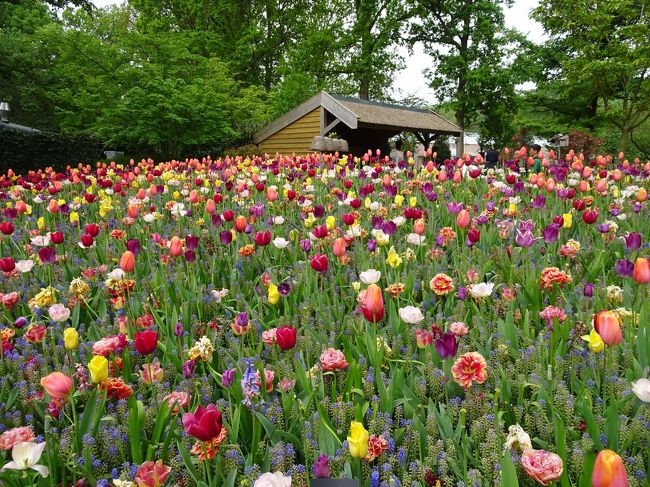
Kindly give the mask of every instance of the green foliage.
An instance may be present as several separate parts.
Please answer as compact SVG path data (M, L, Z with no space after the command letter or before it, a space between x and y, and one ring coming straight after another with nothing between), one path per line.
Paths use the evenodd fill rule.
M98 139L86 136L63 135L48 131L27 133L6 129L0 129L0 167L4 170L11 168L18 174L24 174L31 170L50 166L58 170L62 170L68 165L73 165L79 163L92 163L101 158L102 143Z

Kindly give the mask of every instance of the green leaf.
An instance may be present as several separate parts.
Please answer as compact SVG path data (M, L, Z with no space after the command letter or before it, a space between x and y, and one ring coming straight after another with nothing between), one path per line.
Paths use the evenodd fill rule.
M511 458L509 450L505 450L502 456L501 461L501 487L518 487L518 480L516 470Z

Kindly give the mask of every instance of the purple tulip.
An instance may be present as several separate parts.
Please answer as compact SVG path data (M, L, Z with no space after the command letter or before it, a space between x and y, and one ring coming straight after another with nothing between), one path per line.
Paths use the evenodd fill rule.
M196 364L197 363L193 360L189 360L184 363L182 367L183 375L184 378L191 378L193 375L195 370Z
M583 295L586 297L592 297L593 295L593 291L594 285L591 283L585 283L583 290Z
M545 207L546 201L545 195L539 194L532 200L531 204L532 208L540 209Z
M487 223L489 220L488 216L485 214L481 214L476 218L476 222L478 225L482 225Z
M375 251L377 247L377 243L375 239L370 239L369 241L368 239L367 247L369 252L373 252Z
M220 232L220 240L223 245L229 245L232 241L233 237L231 231L228 230Z
M24 327L28 324L28 320L24 317L19 317L13 322L13 326L18 329L20 329Z
M608 223L602 223L596 225L597 230L602 233L608 233L610 229L610 224Z
M464 301L465 300L467 296L467 292L468 292L466 287L460 287L459 289L458 287L457 298Z
M629 250L637 250L641 247L642 237L640 233L632 232L625 236L626 245Z
M524 182L522 181L517 181L513 186L513 191L516 193L522 192L524 189Z
M222 372L222 385L227 388L231 387L234 381L235 375L235 369L229 369Z
M300 241L300 245L301 249L305 252L309 252L311 249L311 243L309 239L304 239Z
M446 205L449 213L452 214L457 214L466 206L462 203L458 203L451 201L453 202L447 202Z
M381 228L381 227L384 222L382 217L380 216L373 216L371 222L372 229L377 229Z
M517 244L522 247L531 247L539 239L534 237L531 231L527 231L523 232L519 229L516 234L515 240Z
M630 261L626 259L621 259L616 262L615 269L617 273L620 277L627 277L632 276L634 269L634 264Z
M495 208L495 202L493 201L488 201L485 206L487 211L493 211Z
M186 262L191 263L193 263L196 259L196 254L194 251L190 250L186 250L185 254L184 254Z
M215 213L213 214L212 214L211 218L213 226L220 226L222 223L222 219L220 215Z
M526 231L532 232L534 229L534 224L531 218L530 220L520 220L519 222L519 226L518 230L521 232L528 232Z
M126 245L127 250L131 251L136 256L140 253L141 249L141 244L139 240L137 239L129 239Z
M194 235L186 235L185 242L186 240L186 249L191 251L195 251L198 247L199 237Z
M442 236L438 235L435 240L435 242L437 246L441 246L444 244L445 240L446 239Z
M388 235L392 235L396 232L397 228L397 226L393 221L390 221L382 223L381 228L384 233Z
M451 358L455 356L458 349L458 343L454 334L450 332L446 332L442 337L435 340L434 344L437 351L441 359Z
M47 264L52 264L56 262L56 252L54 248L50 247L43 247L38 250L39 257L42 263Z
M330 478L331 475L329 465L329 460L327 455L322 454L324 455L320 455L314 465L314 474L316 478Z
M291 291L291 286L289 282L285 281L278 285L278 291L281 296L285 297L289 295Z
M543 230L543 238L546 243L550 243L554 242L558 239L559 233L560 225L556 224L550 224Z
M184 327L182 323L178 322L177 322L174 327L174 334L177 338L178 337L182 335L184 331Z
M314 217L319 218L323 216L325 212L324 206L319 204L314 207L313 212Z

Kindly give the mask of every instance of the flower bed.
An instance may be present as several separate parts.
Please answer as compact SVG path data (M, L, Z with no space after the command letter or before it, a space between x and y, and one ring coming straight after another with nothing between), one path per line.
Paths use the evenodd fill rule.
M648 415L650 346L648 164L600 156L588 162L571 152L563 162L546 153L541 174L526 174L525 148L497 172L480 171L480 160L460 159L437 167L428 160L417 170L412 160L396 163L369 153L360 160L333 156L238 158L100 165L1 176L0 300L2 349L0 365L0 482L9 485L268 486L305 485L313 478L353 478L365 486L507 486L524 485L601 486L646 485L650 467Z

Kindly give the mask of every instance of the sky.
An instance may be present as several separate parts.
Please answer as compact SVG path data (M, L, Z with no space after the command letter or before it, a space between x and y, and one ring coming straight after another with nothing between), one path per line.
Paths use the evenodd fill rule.
M396 97L415 96L427 100L435 99L433 92L428 86L422 70L431 63L429 56L424 53L421 45L416 45L411 55L406 49L400 49L400 53L405 56L406 68L397 73L393 86ZM530 12L538 5L539 0L515 0L512 7L506 10L505 15L507 27L514 28L527 35L530 40L540 42L544 39L543 27L529 17ZM117 0L93 0L94 4L99 7L122 3Z

